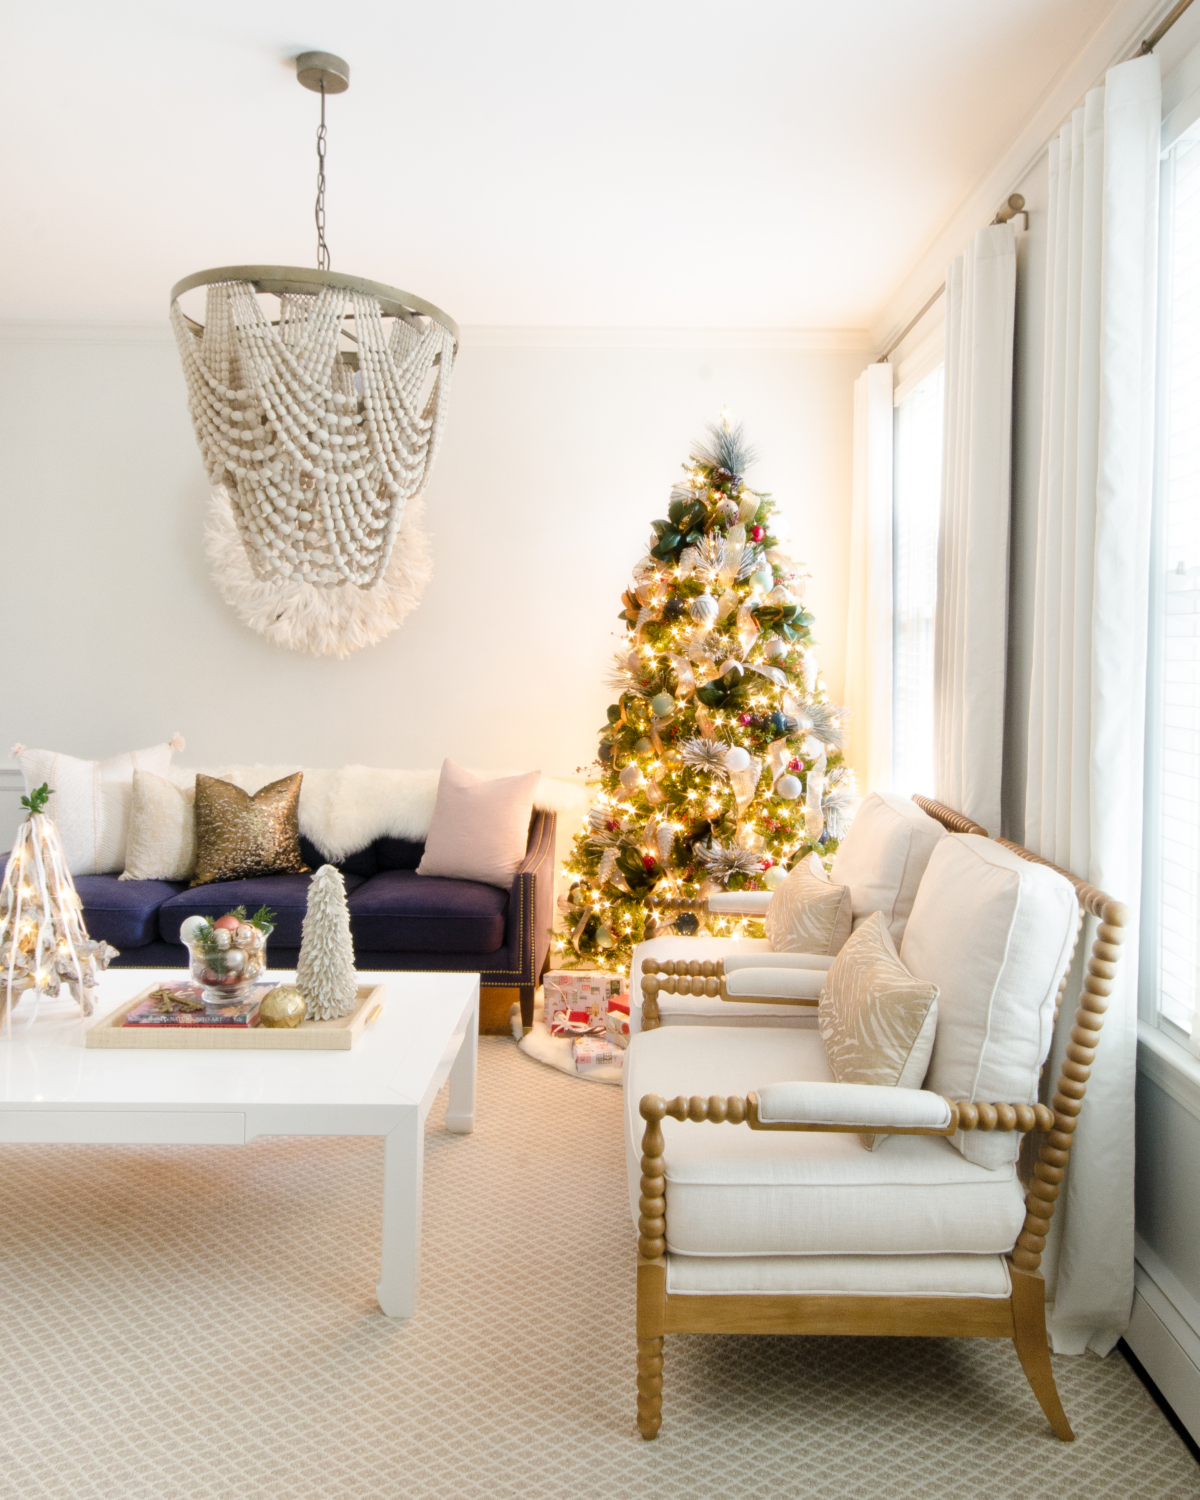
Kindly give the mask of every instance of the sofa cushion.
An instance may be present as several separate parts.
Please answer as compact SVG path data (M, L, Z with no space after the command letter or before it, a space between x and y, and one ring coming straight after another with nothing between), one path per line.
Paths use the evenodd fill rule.
M356 947L381 951L393 951L489 954L503 945L509 891L480 882L425 876L410 870L384 870L359 886L348 901Z
M513 777L483 779L446 758L440 772L437 797L418 873L424 876L468 880L491 884L508 891L527 850L534 797L540 781L540 771Z
M180 927L185 917L196 914L213 919L242 904L250 914L264 904L276 913L275 928L268 943L268 965L272 947L299 947L311 878L310 874L277 874L236 881L210 883L183 891L164 902L159 912L158 927L160 938L171 943L178 943ZM363 885L363 876L345 875L347 894Z
M186 883L154 880L124 881L111 875L82 875L74 878L75 887L83 905L83 918L90 938L105 941L124 951L140 948L155 941L159 933L158 915L163 902L186 890Z
M408 870L415 871L420 863L424 852L424 844L398 838L384 837L377 840L373 846L376 853L378 871L397 870Z
M931 856L907 929L900 958L913 973L939 986L937 1029L925 1086L953 1100L1024 1103L1037 1099L1039 1072L1050 1046L1056 995L1077 935L1079 910L1071 883L1055 871L1023 859L992 841L976 835L947 835ZM988 1168L1016 1161L1021 1137L1014 1133L959 1132L954 1141L967 1159Z
M945 835L945 829L908 798L874 792L862 802L851 828L837 849L831 871L832 881L849 887L855 928L875 912L880 910L898 949L921 879L933 850Z
M379 867L376 843L338 860L333 860L311 841L302 835L299 840L302 861L314 871L323 865L331 863L345 875L353 874L365 878L375 874Z
M729 1257L669 1256L667 1271L667 1292L672 1295L784 1294L791 1295L958 1296L1005 1298L1011 1294L1011 1281L1005 1257L996 1255L938 1255L928 1256L823 1256Z
M663 1121L667 1185L667 1243L672 1254L727 1256L870 1254L999 1254L1011 1250L1024 1218L1023 1192L1013 1164L992 1172L967 1161L945 1137L896 1136L884 1152L866 1152L856 1133L752 1132L744 1126L697 1124L667 1119ZM641 1033L631 1041L624 1068L627 1161L632 1211L636 1221L643 1128L637 1108L643 1095L741 1095L770 1083L803 1080L832 1081L819 1034L809 1029L765 1030L692 1027Z

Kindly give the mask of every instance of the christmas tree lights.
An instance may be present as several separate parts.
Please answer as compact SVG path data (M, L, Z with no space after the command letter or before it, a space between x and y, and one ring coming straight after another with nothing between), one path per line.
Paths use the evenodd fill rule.
M731 934L742 920L678 907L723 891L774 889L794 862L812 850L833 852L854 792L852 774L842 760L844 710L828 701L818 672L802 585L771 496L749 489L742 475L754 460L740 428L724 418L693 451L682 481L672 489L667 518L654 521L647 554L637 565L620 614L626 628L609 684L617 695L601 731L593 806L564 866L571 887L561 899L556 946L563 966L598 963L608 968L627 964L636 942L662 932Z

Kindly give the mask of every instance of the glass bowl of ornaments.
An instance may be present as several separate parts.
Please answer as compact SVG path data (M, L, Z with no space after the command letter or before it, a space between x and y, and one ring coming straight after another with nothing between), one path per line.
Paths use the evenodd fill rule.
M263 907L248 918L245 907L240 906L214 919L197 916L188 917L181 926L180 937L189 950L191 977L202 988L205 1004L213 1008L246 1005L254 999L256 984L266 967L266 943L273 929L274 913Z

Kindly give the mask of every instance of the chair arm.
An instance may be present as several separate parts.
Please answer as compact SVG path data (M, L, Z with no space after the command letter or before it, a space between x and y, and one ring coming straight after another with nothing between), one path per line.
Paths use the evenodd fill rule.
M718 893L710 896L707 901L708 911L713 914L733 914L760 917L765 916L771 897L771 892L744 891L738 892Z
M552 812L538 810L532 815L526 852L514 875L510 893L506 926L506 938L511 978L490 981L518 985L532 994L532 987L537 985L548 954L552 916L556 815Z
M756 1106L748 1108L748 1122L753 1129L805 1126L837 1130L916 1130L922 1133L953 1133L957 1112L943 1096L921 1089L829 1082L807 1081L771 1084L756 1092Z
M794 966L751 967L741 965L731 973L727 970L721 998L727 1001L776 1003L817 1004L827 976L825 970Z
M869 1129L894 1134L951 1135L960 1130L1048 1131L1054 1126L1054 1111L1042 1104L973 1103L948 1101L930 1091L832 1083L802 1082L768 1085L762 1092L770 1098L769 1119L761 1119L759 1094L752 1092L745 1096L678 1096L669 1102L654 1094L643 1095L638 1108L650 1134L664 1117L697 1122L748 1124L751 1129L855 1133ZM835 1095L844 1090L855 1096L842 1103L835 1102ZM889 1109L889 1097L904 1096L899 1109ZM880 1095L879 1099L858 1100L863 1094ZM778 1118L783 1110L796 1118ZM900 1118L907 1109L910 1118Z

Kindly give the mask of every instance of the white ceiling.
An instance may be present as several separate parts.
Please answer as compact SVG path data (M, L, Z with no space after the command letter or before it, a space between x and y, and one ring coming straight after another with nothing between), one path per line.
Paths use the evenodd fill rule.
M337 52L351 62L351 91L328 102L328 238L335 268L391 283L429 297L464 324L724 328L865 328L927 244L1113 6L1110 0L608 0L602 6L546 0L439 0L419 6L388 0L140 0L61 0L6 8L1 318L161 319L172 281L196 269L237 262L313 263L314 134L320 102L296 83L289 59L305 48Z

